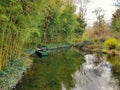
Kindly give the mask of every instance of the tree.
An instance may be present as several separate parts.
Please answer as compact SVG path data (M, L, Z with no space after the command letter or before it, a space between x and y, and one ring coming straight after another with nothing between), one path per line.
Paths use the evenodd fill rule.
M120 0L115 0L115 6L120 8Z
M120 32L120 9L117 9L115 13L113 14L112 21L112 26L115 31Z
M95 23L97 27L97 31L98 29L100 34L101 28L102 26L100 25L103 25L104 21L105 23L104 18L104 10L101 8L97 8L92 12L95 13L97 21Z
M60 21L60 32L64 39L67 39L68 36L72 36L71 35L74 31L75 28L73 27L76 27L76 19L74 14L75 10L74 4L73 6L72 3L68 2L70 1L68 0L61 10Z
M105 39L109 37L109 25L105 22L104 17L104 10L101 8L97 8L92 12L95 13L96 17L96 21L93 26L93 35L97 40L97 38L101 40L104 39Z
M79 15L77 17L77 21L78 23L76 28L75 29L75 33L81 36L82 36L82 35L85 30L86 24L83 18Z
M84 18L86 14L87 8L87 6L90 1L91 0L72 0L72 3L78 6L76 7L79 7L79 13L82 19L83 18Z
M113 31L116 35L113 35L117 38L120 38L119 36L120 32L120 0L115 0L115 5L117 8L116 12L113 14L112 19L112 23L111 24Z
M89 4L90 0L72 0L74 4L76 4L78 8L79 6L79 12L77 18L78 24L76 28L75 32L79 33L79 35L83 35L82 34L85 30L86 25L85 21L85 17L87 10L87 5Z
M0 42L1 40L0 47L0 69L3 68L9 67L11 65L10 62L12 63L11 59L12 60L14 58L19 58L21 55L24 49L29 46L34 47L35 45L32 46L31 42L36 42L35 39L32 41L30 40L37 37L37 38L41 38L37 36L39 36L38 28L37 30L38 23L36 19L37 18L39 22L40 19L36 16L40 16L41 17L39 13L38 15L38 9L35 7L43 6L43 0L39 1L25 0L3 0L5 1L0 1L0 34ZM37 4L38 3L40 4ZM35 34L37 35L34 35Z
M48 1L48 5L46 7L43 11L44 11L44 22L43 20L44 25L41 27L43 27L42 32L41 43L50 43L54 37L54 35L55 37L57 33L59 28L57 27L59 27L58 23L59 25L59 20L60 12L62 5L62 1L61 0L59 1L55 0L57 1L53 0L49 0L51 1Z
M32 48L36 48L36 47L39 43L43 43L43 42L47 43L51 43L52 41L51 42L52 38L54 40L60 41L60 40L56 40L58 39L61 37L61 41L62 42L66 42L67 38L70 42L69 36L71 38L73 33L74 33L78 25L82 28L85 26L81 24L79 24L79 22L81 23L81 20L76 19L75 11L75 7L71 1L69 0L44 0L4 0L0 1L0 42L0 70L3 68L9 67L11 66L13 62L12 61L13 58L19 58L25 50L26 49Z

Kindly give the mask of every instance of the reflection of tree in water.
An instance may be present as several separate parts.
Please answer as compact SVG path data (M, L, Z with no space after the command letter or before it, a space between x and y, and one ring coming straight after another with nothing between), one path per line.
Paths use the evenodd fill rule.
M120 56L116 56L114 57L108 57L107 59L112 65L112 73L115 78L118 79L119 85L120 88Z
M115 79L113 78L112 78L111 74L112 76L111 71L111 67L109 63L103 60L105 59L99 55L93 54L88 54L90 55L85 55L85 59L86 61L83 65L83 66L80 71L77 71L74 76L74 77L76 81L76 87L72 89L75 90L119 90ZM97 64L95 63L93 62L97 62Z
M17 90L59 90L63 89L61 87L61 83L63 83L66 89L69 90L74 87L74 80L72 76L72 75L82 64L84 60L83 58L84 58L83 56L79 54L79 51L77 51L74 49L66 49L62 50L57 50L49 53L48 57L41 59L36 57L32 68L25 76L22 83L19 86L18 84Z
M110 66L109 65L109 63L105 65L104 57L101 57L101 54L89 54L85 63L83 63L84 59L83 55L81 55L78 53L80 52L73 49L66 49L62 50L58 50L51 52L48 56L48 57L41 59L36 57L32 68L28 72L23 79L22 83L18 85L17 89L15 90L60 90L62 89L61 84L61 82L63 87L64 85L64 89L62 90L120 90L118 89L117 89L116 80L113 79L115 78L111 78L111 71L106 65ZM112 65L113 72L113 76L120 80L120 64L119 60L120 61L119 57L115 58L108 59ZM75 88L72 87L76 86L75 87ZM114 87L116 88L113 88Z

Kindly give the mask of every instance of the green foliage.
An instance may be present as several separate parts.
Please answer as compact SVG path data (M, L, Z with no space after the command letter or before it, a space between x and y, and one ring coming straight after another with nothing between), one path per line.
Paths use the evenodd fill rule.
M102 49L102 53L107 53L109 51L106 49Z
M87 30L83 33L82 38L82 40L87 40L91 39L91 34L92 36L91 30Z
M107 60L108 61L112 64L112 68L113 72L112 73L114 77L119 81L117 83L120 87L120 75L119 77L120 73L120 56L116 56L112 57L108 57Z
M62 89L61 84L61 83L65 85L66 90L71 90L75 85L75 78L74 80L73 76L77 69L78 71L80 68L80 67L84 61L84 58L81 54L80 56L79 50L77 50L74 48L69 49L66 48L62 49L57 49L56 51L52 51L50 52L48 57L45 57L41 58L35 57L33 58L34 60L33 66L30 71L29 69L28 72L25 76L24 79L24 81L18 85L17 90L60 90ZM30 82L31 80L31 84Z
M34 11L32 10L35 8L31 7L35 4L36 6L36 3L28 0L23 0L25 1L19 0L3 0L5 1L0 1L0 27L1 25L0 32L0 42L1 40L0 47L0 60L2 60L2 64L0 61L1 66L4 68L4 67L8 67L9 60L12 56L17 57L19 57L21 55L22 51L25 47L23 46L25 45L32 42L38 42L35 39L31 41L31 38L35 38L38 37L37 39L41 38L39 33L37 28L36 30L36 26L32 23L30 22L34 22L34 21L33 17L36 15L33 15ZM33 34L35 33L36 35Z
M118 32L120 32L120 20L117 20L113 22L113 29L114 29Z
M77 17L77 21L78 23L76 28L75 29L75 33L80 34L78 35L82 35L85 30L86 24L83 18L79 15Z
M8 90L15 86L16 84L17 82L18 84L18 80L20 80L22 76L23 72L25 72L28 67L30 67L30 66L32 62L33 61L25 57L24 58L20 58L18 59L14 58L10 61L13 61L9 64L12 64L11 67L6 68L1 71L0 74L0 83L1 81L0 86L0 90L4 90L2 89L7 90Z
M120 38L119 35L117 35L118 34L120 33L120 10L119 7L113 15L112 20L112 24L113 32L117 32L117 33L116 36L116 37Z
M77 34L78 31L83 31L84 23L83 19L81 22L81 17L77 17L74 13L75 11L75 6L69 1L71 0L66 0L66 1L63 6L63 0L38 0L3 0L5 1L0 1L0 42L0 69L8 66L9 60L12 57L20 57L23 52L25 48L32 48L36 47L39 43L44 43L42 44L49 43L55 43L70 42L73 34L74 35ZM77 28L78 26L79 24L79 28ZM75 30L76 28L76 32Z
M112 21L112 25L113 29L119 32L120 32L119 30L120 28L120 9L117 9L115 13L113 15Z
M113 38L111 38L107 39L104 43L104 45L110 49L114 49L118 47L119 43L117 39Z
M2 70L0 73L0 80L1 84L0 85L0 89L3 89L5 86L4 90L8 90L6 88L9 84L11 87L13 83L14 84L19 80L14 80L15 78L20 79L21 74L22 74L25 69L24 68L26 67L25 60L21 59L17 59L19 58L25 53L26 49L35 48L36 48L39 43L47 44L51 43L55 44L56 43L70 42L71 40L72 35L74 35L78 33L75 31L76 27L77 31L81 31L83 27L82 28L84 22L79 21L74 13L75 11L75 7L71 2L70 0L66 0L66 2L63 1L65 0L0 0L0 70ZM79 28L77 28L77 27L79 24Z
M70 39L74 33L75 27L77 27L77 20L75 15L74 14L75 10L75 6L70 3L69 0L68 1L66 4L66 5L63 6L61 10L60 17L59 16L60 20L59 22L60 28L60 35L62 35L63 39L69 42L70 40ZM69 41L68 39L69 37Z

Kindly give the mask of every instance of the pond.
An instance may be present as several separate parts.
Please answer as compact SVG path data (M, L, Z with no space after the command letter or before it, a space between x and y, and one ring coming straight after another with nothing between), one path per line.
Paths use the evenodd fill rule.
M120 72L120 57L112 57L106 58L106 56L95 54L81 54L79 50L72 48L66 48L62 49L50 51L48 56L43 58L35 57L33 58L34 62L32 67L27 72L23 77L23 78L20 82L16 87L16 90L119 90Z

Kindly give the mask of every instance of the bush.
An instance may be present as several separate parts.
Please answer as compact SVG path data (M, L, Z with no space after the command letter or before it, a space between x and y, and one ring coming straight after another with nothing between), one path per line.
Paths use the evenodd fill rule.
M23 72L26 72L27 68L29 68L31 66L32 62L32 60L27 57L22 57L18 59L16 58L14 58L10 61L12 62L10 67L2 69L0 72L0 90L12 90L13 86L14 88L15 86L21 79L23 75Z
M119 45L119 41L115 38L111 38L107 39L104 43L104 45L110 49L116 49Z
M119 49L120 51L120 41L117 47L117 49Z

